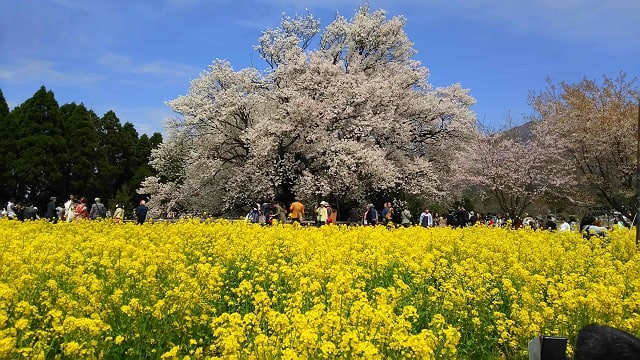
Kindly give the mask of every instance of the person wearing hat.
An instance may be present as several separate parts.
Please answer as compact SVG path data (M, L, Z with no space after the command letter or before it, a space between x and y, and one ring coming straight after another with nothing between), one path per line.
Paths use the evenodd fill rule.
M106 216L106 207L101 203L101 199L99 198L95 198L94 200L94 204L92 204L89 216L92 220L105 218Z
M54 223L57 223L58 219L58 216L56 206L56 202L57 198L54 196L52 196L47 204L45 214L45 218Z
M328 215L327 209L328 203L324 201L321 201L319 206L316 209L317 221L316 225L319 226L325 225L327 221Z
M123 222L124 218L124 209L121 205L117 204L113 216L113 222L115 223L119 223Z

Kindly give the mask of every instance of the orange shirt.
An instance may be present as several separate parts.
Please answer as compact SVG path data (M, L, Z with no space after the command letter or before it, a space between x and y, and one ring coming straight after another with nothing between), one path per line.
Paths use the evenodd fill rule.
M336 224L337 218L337 210L332 208L331 210L331 214L329 216L331 220L330 222L334 224Z
M291 217L293 219L302 219L302 218L304 214L304 206L301 202L297 201L295 201L290 205Z

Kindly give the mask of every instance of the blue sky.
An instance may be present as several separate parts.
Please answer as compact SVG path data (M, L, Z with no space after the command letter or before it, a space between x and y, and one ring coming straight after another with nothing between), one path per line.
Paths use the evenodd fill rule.
M141 133L162 132L163 119L174 116L164 103L186 93L190 80L198 77L214 59L228 59L236 70L251 66L261 69L267 67L253 48L264 29L277 27L283 15L306 14L306 9L320 19L322 28L326 27L338 13L350 19L363 2L346 0L273 0L269 1L247 0L0 0L0 87L11 108L23 102L43 85L54 92L60 104L72 102L83 103L100 116L113 109L121 120L132 122ZM495 128L504 125L508 114L519 124L530 111L527 101L529 92L543 90L547 76L555 82L576 82L584 77L601 80L603 75L615 76L623 70L631 79L640 75L640 0L595 1L591 0L388 0L368 2L371 10L386 9L389 17L402 14L407 20L406 31L418 53L415 58L430 70L430 83L438 87L460 82L478 101L473 108L482 123Z

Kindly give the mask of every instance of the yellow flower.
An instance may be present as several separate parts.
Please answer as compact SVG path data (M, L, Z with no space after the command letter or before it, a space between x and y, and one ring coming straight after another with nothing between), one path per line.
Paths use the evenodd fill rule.
M179 350L180 350L180 346L179 345L177 346L173 346L170 350L166 352L161 355L161 359L169 359L176 358Z
M43 358L50 344L64 339L61 356L72 358L111 358L115 357L214 358L430 358L485 357L500 353L515 357L526 356L527 341L541 333L572 337L586 321L601 322L640 335L640 262L636 253L634 233L613 231L609 243L596 244L584 241L579 234L539 232L477 226L463 229L409 227L402 229L336 226L317 228L295 226L259 227L241 222L188 220L142 227L126 224L115 226L106 222L62 223L0 221L0 238L5 240L0 258L5 270L0 288L0 358Z
M64 355L68 356L72 356L79 355L82 348L82 346L78 343L74 341L62 344L62 347Z
M29 325L29 320L28 320L24 318L20 318L15 322L14 327L18 330L25 330Z

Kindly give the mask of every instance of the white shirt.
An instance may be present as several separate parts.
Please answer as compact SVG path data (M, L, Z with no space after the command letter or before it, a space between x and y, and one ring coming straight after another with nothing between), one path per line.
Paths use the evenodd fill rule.
M9 201L6 208L7 216L8 218L12 219L16 216L15 209L15 204L10 201Z
M67 223L68 222L72 221L75 216L75 214L71 206L74 203L70 200L68 200L64 205L64 210Z

